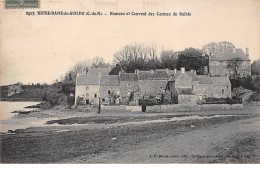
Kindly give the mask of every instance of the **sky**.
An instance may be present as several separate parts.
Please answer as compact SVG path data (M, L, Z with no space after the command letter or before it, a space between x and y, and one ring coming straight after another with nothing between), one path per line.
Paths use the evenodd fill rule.
M53 0L49 1L41 1L39 9L4 9L1 3L0 15L0 85L6 85L21 82L25 84L30 83L51 83L69 70L78 62L84 60L90 60L97 56L105 58L106 62L112 62L114 53L121 49L126 45L136 43L155 44L159 51L163 48L178 51L189 47L200 48L207 43L212 42L228 41L233 43L238 48L249 48L249 56L252 61L260 59L260 0L160 0L152 0L150 2L158 2L157 5L147 7L144 2L149 2L150 0L123 0L119 1L117 7L101 7L93 2L113 1L117 0ZM109 14L104 16L39 16L41 15L29 16L25 12L50 11L100 11ZM110 12L150 12L190 12L192 16L182 16L172 17L158 16L109 16Z

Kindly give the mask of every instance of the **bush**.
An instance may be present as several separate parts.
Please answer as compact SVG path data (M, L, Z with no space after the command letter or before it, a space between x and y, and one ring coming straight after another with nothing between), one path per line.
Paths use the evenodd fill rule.
M74 96L68 96L67 99L67 104L70 106L74 105L75 101L75 100Z
M156 99L139 99L139 105L147 106L151 106L159 104L158 103Z
M42 96L43 101L49 102L51 105L52 106L58 105L59 104L59 100L62 96L62 94L60 94L56 91L53 90L49 91L48 91L44 93L43 98Z

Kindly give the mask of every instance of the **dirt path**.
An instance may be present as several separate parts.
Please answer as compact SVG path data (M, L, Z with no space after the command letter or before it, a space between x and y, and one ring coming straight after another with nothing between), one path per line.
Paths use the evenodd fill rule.
M260 133L259 129L260 123L259 117L255 117L249 119L234 121L219 125L215 125L205 129L196 130L196 126L192 131L175 136L143 143L138 150L134 149L126 152L105 153L91 159L84 159L84 155L68 162L87 163L229 163L227 162L234 163L240 162L247 163L260 163L259 145ZM243 140L247 140L243 146L239 146ZM242 151L233 152L239 147ZM244 148L248 146L253 150L251 152L249 148ZM253 142L252 139L256 139ZM251 148L255 146L257 148Z

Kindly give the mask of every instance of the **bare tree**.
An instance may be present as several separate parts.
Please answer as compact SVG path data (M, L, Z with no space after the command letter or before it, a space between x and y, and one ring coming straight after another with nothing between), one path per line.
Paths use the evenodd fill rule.
M233 72L232 74L232 78L236 78L241 76L240 75L244 74L245 69L244 71L242 67L242 63L243 61L239 58L238 57L233 59L229 61L228 60L228 65L227 65L231 72Z
M235 47L231 42L223 41L222 42L218 42L218 43L213 42L209 43L202 47L204 48L202 49L204 53L205 52L208 55L212 55L210 54L214 53L215 50L221 50L219 51L229 50L235 48Z

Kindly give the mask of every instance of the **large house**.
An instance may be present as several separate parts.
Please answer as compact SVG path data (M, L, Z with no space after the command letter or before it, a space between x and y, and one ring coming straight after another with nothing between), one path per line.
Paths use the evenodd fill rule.
M237 72L238 77L246 77L251 75L251 66L249 56L248 47L246 50L246 54L244 53L242 49L233 49L225 50L219 51L221 50L216 50L209 58L209 69L211 76L225 76L227 75L232 77ZM235 67L229 66L232 65L232 61L234 66Z

